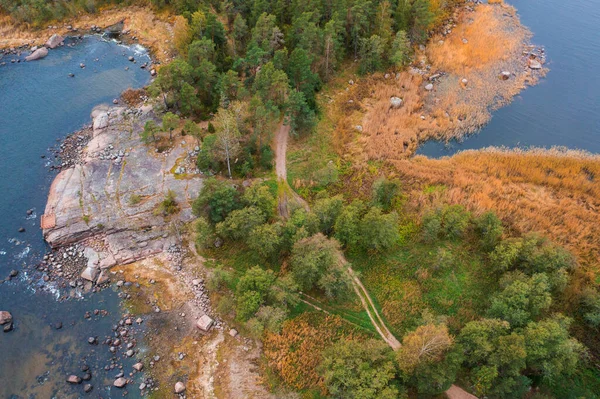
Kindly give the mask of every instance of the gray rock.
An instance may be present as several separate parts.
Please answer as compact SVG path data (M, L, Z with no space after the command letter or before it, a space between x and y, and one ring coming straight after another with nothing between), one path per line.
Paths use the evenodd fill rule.
M88 393L92 391L93 390L93 386L90 384L85 384L84 388L84 392Z
M506 80L510 79L511 75L511 73L507 71L503 71L499 76L500 80Z
M11 313L7 311L0 311L0 325L4 325L12 322L13 319Z
M64 39L61 35L57 34L53 34L47 41L45 45L47 47L51 49L53 49L59 46L64 40Z
M401 98L394 96L390 98L390 107L394 109L400 108L403 104L403 100Z
M528 61L528 65L530 69L537 70L542 69L542 64L537 60L533 59L529 59Z
M82 381L83 380L79 377L75 375L71 375L69 376L68 376L66 381L71 384L80 384Z
M426 91L432 91L434 87L435 86L431 83L430 83L426 85L425 88Z
M126 386L127 384L127 380L123 377L119 377L121 378L117 378L114 382L113 385L118 388L122 388Z
M184 392L185 392L186 388L185 384L183 382L179 381L175 384L175 385L174 389L176 394L180 394Z
M99 271L97 268L88 266L81 274L81 278L92 282L96 281Z
M32 61L44 58L48 55L48 49L44 47L43 47L36 50L31 54L24 59L27 61Z
M206 332L209 331L212 326L214 322L212 318L209 316L205 314L197 321L196 326L200 329Z
M109 118L107 113L105 112L98 114L93 120L93 129L94 131L107 128L109 123Z
M140 371L143 369L143 364L140 362L137 363L133 365L133 369L134 369L139 372Z

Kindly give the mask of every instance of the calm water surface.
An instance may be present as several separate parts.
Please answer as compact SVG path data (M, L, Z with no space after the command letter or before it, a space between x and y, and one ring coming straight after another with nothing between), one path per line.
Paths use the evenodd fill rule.
M0 285L0 310L10 310L15 320L15 331L0 334L0 398L76 398L84 396L83 385L67 386L65 379L68 374L82 375L80 368L85 363L91 366L93 391L88 397L98 398L121 397L123 393L104 388L112 383L117 370L103 371L110 358L108 348L102 345L92 346L87 343L88 336L99 336L101 340L112 333L111 328L121 318L117 293L109 289L100 293L60 302L55 299L63 294L47 288L34 268L47 250L39 228L49 186L55 175L46 167L54 158L49 148L55 146L61 138L90 122L90 112L96 104L109 103L128 87L141 87L149 82L149 73L138 66L150 60L143 48L122 46L90 35L71 48L66 46L53 50L42 60L26 63L9 63L13 56L5 56L0 62L8 62L0 68L0 218L0 281L13 269L21 271L17 278ZM103 308L110 313L105 317L93 316L91 320L84 319L85 312ZM128 397L139 397L139 388L131 386ZM130 371L133 360L124 363L124 370ZM136 65L127 60L131 54L138 60ZM52 327L57 322L62 322L62 329L57 330ZM27 209L34 209L34 215L27 216ZM19 233L19 227L24 227L27 232ZM78 66L84 62L85 70ZM67 77L74 72L75 78Z
M534 33L533 43L545 46L550 73L537 86L526 89L510 105L495 112L490 123L478 133L467 138L461 143L452 140L448 145L438 142L423 143L417 153L433 157L451 155L461 150L482 148L489 146L525 147L532 146L542 147L563 146L573 149L583 149L595 153L600 153L600 81L595 74L600 68L600 36L597 31L600 26L600 0L576 1L552 0L509 0L508 2L516 7L523 23Z

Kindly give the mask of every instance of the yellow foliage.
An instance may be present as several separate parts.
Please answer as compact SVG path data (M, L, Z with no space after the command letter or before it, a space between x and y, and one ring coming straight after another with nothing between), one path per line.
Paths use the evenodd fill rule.
M192 36L190 28L186 18L178 14L175 19L173 30L174 30L174 41L175 47L181 56L186 57L187 53L188 46L191 41Z
M426 362L440 361L447 349L453 344L453 337L449 334L447 326L444 324L437 325L433 324L428 324L417 328L416 330L404 336L402 343L402 347L397 351L397 358L400 369L409 375L419 363Z

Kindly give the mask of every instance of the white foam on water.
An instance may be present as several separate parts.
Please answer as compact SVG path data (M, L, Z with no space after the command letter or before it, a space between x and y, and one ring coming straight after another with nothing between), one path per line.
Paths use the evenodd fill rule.
M25 257L30 253L31 249L29 246L26 246L21 252L16 255L15 254L15 258L19 259L23 259Z

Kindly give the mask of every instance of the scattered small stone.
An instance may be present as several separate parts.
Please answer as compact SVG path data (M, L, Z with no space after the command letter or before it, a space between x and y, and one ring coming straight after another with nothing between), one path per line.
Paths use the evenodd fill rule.
M390 99L390 107L394 109L397 109L401 107L403 103L403 100L400 98L396 96L392 96Z
M425 86L425 90L430 91L432 91L434 87L432 83L430 83Z
M20 228L17 230L21 233L26 231L24 227L20 227Z
M85 384L84 387L84 392L88 393L92 391L93 390L93 386L90 384Z
M175 393L177 394L181 394L181 393L185 392L186 388L185 384L183 382L179 381L175 384Z
M133 365L133 369L134 369L139 372L143 369L143 364L140 362L137 363Z
M71 384L80 384L82 380L81 378L75 375L70 375L67 379L66 381Z

